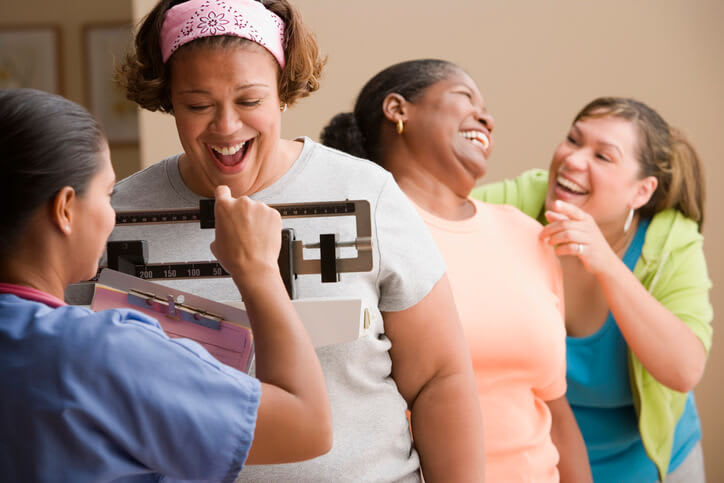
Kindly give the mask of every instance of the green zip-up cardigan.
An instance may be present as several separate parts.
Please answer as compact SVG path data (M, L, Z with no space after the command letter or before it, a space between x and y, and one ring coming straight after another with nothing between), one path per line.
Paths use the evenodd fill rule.
M674 209L668 209L654 215L647 231L641 255L634 269L633 273L654 297L687 325L702 342L708 353L711 346L713 310L709 299L710 283L703 251L703 239L695 222ZM633 396L643 445L649 457L656 465L662 482L667 473L673 444L675 427L683 412L686 400L686 394L671 389L658 382L643 366L636 356L629 349L629 369ZM513 205L545 225L544 207L548 181L548 172L544 170L531 170L514 179L479 187L473 190L471 197L490 203Z

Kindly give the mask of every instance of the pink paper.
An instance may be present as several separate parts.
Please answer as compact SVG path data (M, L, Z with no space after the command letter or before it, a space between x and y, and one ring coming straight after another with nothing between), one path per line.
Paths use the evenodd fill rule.
M91 307L92 310L97 311L114 308L129 308L145 314L157 320L170 338L185 338L193 340L200 344L215 358L221 362L243 372L248 372L252 350L252 334L248 328L226 321L221 321L219 330L213 329L194 323L170 317L160 312L161 304L156 303L148 308L129 303L127 293L109 288L100 284L96 284L95 293Z

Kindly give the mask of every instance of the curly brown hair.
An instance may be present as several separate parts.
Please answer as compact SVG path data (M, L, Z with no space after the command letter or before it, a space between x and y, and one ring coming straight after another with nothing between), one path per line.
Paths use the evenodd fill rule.
M239 37L225 36L206 37L192 41L178 49L171 57L167 63L163 63L160 45L161 30L166 11L176 5L183 3L188 0L161 0L142 21L135 37L134 50L129 53L116 71L116 79L125 90L127 98L135 102L145 109L152 111L173 112L170 96L170 64L179 52L193 47L224 48L235 45L241 45L251 41ZM279 16L286 23L284 52L286 61L285 67L280 70L278 77L278 88L280 101L292 106L298 99L307 96L318 89L322 70L326 62L326 57L321 56L315 37L304 24L298 11L286 0L258 0L269 10Z

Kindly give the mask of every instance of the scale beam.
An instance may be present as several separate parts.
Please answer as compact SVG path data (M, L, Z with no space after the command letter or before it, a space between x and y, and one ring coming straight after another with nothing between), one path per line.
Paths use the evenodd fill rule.
M346 200L334 202L295 203L268 205L280 212L282 218L309 218L355 216L356 236L355 240L337 241L334 234L321 234L319 243L305 243L295 238L294 230L286 228L282 231L282 247L278 261L281 274L290 297L294 298L294 281L299 274L321 274L322 282L338 282L340 273L371 271L373 266L372 238L370 204L365 200ZM108 242L108 267L147 280L163 280L225 277L230 276L217 261L205 261L149 264L146 240L126 240ZM200 201L199 209L118 212L115 220L118 226L187 223L199 223L202 229L215 228L214 199ZM356 248L357 257L337 258L336 250L343 247ZM304 257L304 248L320 250L320 258L310 259Z

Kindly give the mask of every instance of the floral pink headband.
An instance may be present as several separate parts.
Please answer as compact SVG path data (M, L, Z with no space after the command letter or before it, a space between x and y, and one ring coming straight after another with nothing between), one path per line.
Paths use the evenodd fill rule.
M267 9L261 2L253 0L190 0L170 8L166 11L161 32L161 46L163 62L166 63L172 54L181 46L195 39L206 37L228 35L248 39L265 47L275 58L281 67L285 66L284 49L284 41L285 23L279 16Z

